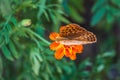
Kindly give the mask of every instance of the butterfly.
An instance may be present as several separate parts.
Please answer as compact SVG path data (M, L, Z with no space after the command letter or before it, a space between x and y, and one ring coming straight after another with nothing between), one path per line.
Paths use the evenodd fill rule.
M97 41L96 35L82 27L76 24L69 24L65 26L62 26L60 29L59 35L60 36L56 37L55 41L60 43L64 45L80 45L94 43Z

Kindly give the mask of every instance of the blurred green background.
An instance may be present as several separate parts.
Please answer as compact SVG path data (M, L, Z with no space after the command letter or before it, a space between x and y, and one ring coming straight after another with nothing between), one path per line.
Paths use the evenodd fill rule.
M120 43L120 0L0 0L0 80L120 80ZM61 60L56 60L54 57L54 52L49 49L49 46L51 42L49 38L49 34L54 31L54 32L58 32L60 26L65 25L70 23L74 23L78 24L82 26L88 30L93 32L97 37L97 43L84 46L84 50L82 54L77 56L77 60L74 61L64 58Z

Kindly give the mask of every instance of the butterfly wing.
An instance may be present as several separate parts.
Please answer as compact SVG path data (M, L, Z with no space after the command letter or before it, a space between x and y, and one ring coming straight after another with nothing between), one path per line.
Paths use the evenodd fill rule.
M88 31L84 28L79 26L80 25L74 24L71 24L64 26L60 28L60 37L57 38L57 42L58 41L63 44L68 45L75 45L84 44L95 43L97 41L96 37L92 32Z
M88 31L84 28L79 26L80 25L74 24L68 24L70 25L62 26L60 29L60 35L61 37L65 37L70 39L81 36L83 32Z
M81 34L83 35L75 38L74 39L74 40L81 41L82 45L83 44L95 43L97 40L95 35L91 32L88 31Z

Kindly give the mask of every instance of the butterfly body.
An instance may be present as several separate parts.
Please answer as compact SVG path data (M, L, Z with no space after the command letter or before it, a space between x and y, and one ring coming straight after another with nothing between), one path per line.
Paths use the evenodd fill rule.
M68 24L70 25L63 26L60 28L60 32L59 35L61 35L57 37L55 41L58 42L62 43L60 44L69 45L77 45L86 44L95 43L97 40L95 35L91 32L82 27L78 26L80 25L74 24Z

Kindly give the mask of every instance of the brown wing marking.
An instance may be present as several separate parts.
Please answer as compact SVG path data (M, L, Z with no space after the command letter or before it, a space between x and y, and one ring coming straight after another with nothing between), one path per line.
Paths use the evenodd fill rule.
M70 39L75 37L82 36L82 33L84 33L84 31L88 31L84 28L83 28L76 24L68 24L70 25L62 26L60 29L60 35L61 37L65 37Z

